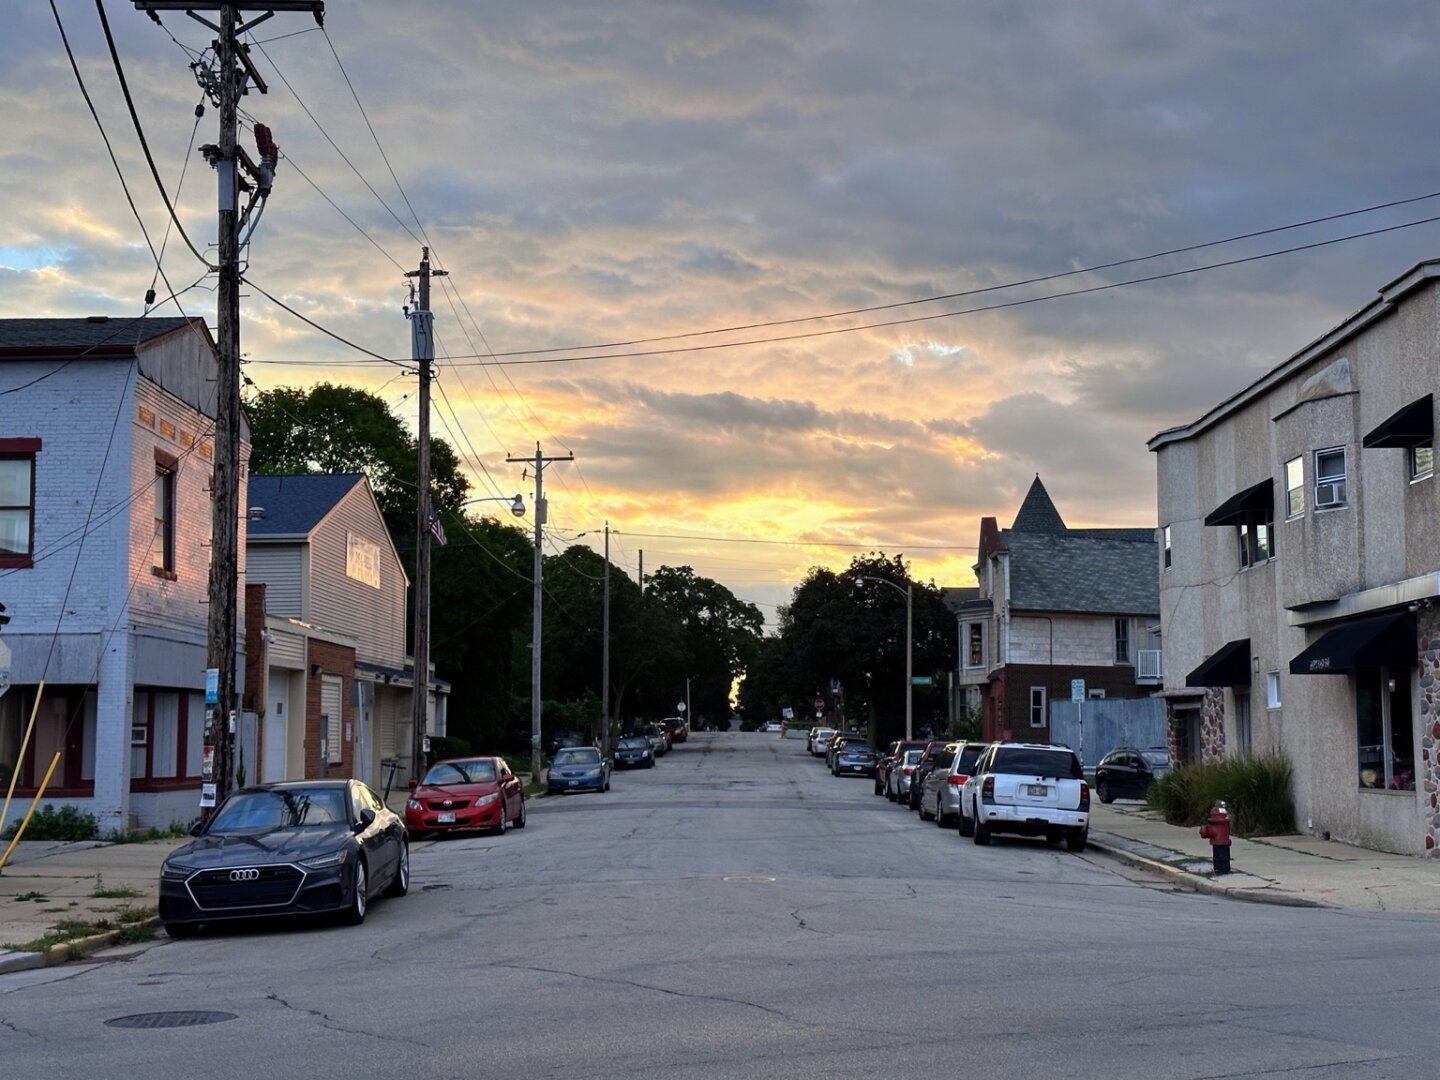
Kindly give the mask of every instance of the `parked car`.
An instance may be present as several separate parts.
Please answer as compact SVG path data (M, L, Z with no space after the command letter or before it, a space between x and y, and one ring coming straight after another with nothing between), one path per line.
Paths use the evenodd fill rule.
M688 727L682 717L669 717L662 722L669 734L672 744L685 742L688 738Z
M654 752L648 737L638 734L628 734L620 737L616 742L614 754L614 765L615 769L630 768L652 768L655 763Z
M809 752L814 756L824 756L830 739L835 735L836 729L828 727L815 727L809 732L808 746Z
M1090 793L1078 756L1067 747L1052 744L996 743L987 747L961 791L960 834L972 836L976 845L987 845L996 831L1043 837L1052 844L1064 839L1070 851L1082 852L1087 842Z
M924 789L924 781L934 767L937 756L944 754L948 746L952 755L957 744L948 743L942 740L933 740L927 743L920 759L916 764L908 795L908 806L911 811L920 812L920 796Z
M911 750L923 750L929 740L896 740L882 753L876 775L876 794L888 794L890 776L902 755Z
M850 775L873 776L878 758L877 750L858 740L842 744L836 751L833 758L832 773L836 776Z
M1168 771L1170 764L1169 750L1162 747L1142 750L1129 747L1121 747L1104 756L1096 767L1094 776L1096 795L1102 803L1111 803L1116 798L1130 798L1145 799L1151 784Z
M961 742L945 763L943 755L936 758L936 766L926 777L921 799L922 806L929 805L931 812L929 816L941 827L953 827L958 822L961 789L978 760L989 744L982 742Z
M886 782L886 797L891 801L902 801L908 803L911 784L915 768L923 754L923 750L915 749L903 752L889 772Z
M610 790L610 765L596 746L561 749L553 758L547 772L547 786L550 794L589 790L601 792Z
M356 780L312 780L247 787L228 796L208 821L194 829L194 838L171 853L161 865L158 914L170 937L187 937L205 923L270 916L338 912L348 924L363 923L372 896L405 896L409 885L409 856L405 824L369 787Z
M526 813L523 786L503 758L486 756L451 759L434 763L412 790L405 808L405 823L411 838L419 838L430 832L491 829L502 835L510 826L524 828Z
M835 754L842 747L848 743L855 742L864 742L864 738L855 732L837 732L826 746L826 766L833 771Z
M771 721L764 724L762 730L765 733L782 733L782 724L778 721Z
M638 733L643 735L649 739L655 759L662 756L670 749L670 743L659 725L651 723L638 726Z

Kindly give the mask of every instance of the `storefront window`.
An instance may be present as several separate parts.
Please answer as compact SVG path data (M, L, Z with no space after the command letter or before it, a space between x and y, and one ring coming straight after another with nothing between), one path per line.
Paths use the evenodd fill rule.
M1414 751L1410 694L1410 675L1409 670L1359 669L1355 676L1358 749L1359 784L1362 788L1413 791L1415 787Z

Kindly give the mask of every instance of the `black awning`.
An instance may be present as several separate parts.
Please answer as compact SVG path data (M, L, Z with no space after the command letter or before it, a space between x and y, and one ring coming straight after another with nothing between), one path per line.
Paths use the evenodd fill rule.
M1415 667L1417 663L1416 623L1413 615L1408 610L1339 623L1291 660L1289 668L1290 674L1325 674L1344 673L1360 668L1390 668Z
M1214 653L1186 677L1186 685L1192 687L1220 687L1249 686L1251 682L1250 640L1246 638L1229 642Z
M1205 517L1204 522L1205 526L1232 525L1273 521L1274 507L1273 480L1268 478L1253 486L1247 488L1232 496Z
M1433 395L1428 394L1405 406L1364 436L1361 444L1366 448L1405 448L1432 443L1434 427Z

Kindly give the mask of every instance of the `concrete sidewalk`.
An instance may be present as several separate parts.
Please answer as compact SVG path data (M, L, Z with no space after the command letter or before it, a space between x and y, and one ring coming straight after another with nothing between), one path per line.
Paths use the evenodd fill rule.
M1195 828L1171 826L1141 803L1118 801L1108 806L1097 803L1092 806L1090 844L1099 851L1166 875L1196 891L1246 900L1293 906L1332 907L1355 910L1440 914L1440 860L1389 854L1304 835L1269 837L1255 840L1233 839L1231 852L1232 874L1213 876L1211 848Z

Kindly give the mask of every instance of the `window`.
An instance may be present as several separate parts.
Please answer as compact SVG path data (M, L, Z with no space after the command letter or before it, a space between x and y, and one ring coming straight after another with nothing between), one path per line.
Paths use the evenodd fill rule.
M1266 682L1267 708L1272 709L1277 709L1281 707L1280 672L1272 671L1267 674Z
M1031 728L1042 728L1046 726L1046 688L1042 686L1030 687L1029 716L1029 723Z
M130 774L133 790L155 790L184 786L185 781L198 779L201 769L200 741L203 735L203 714L200 695L181 691L136 688L133 697L130 748Z
M1244 568L1263 563L1274 557L1272 540L1273 520L1268 518L1262 521L1254 521L1237 526L1240 567Z
M1426 479L1433 475L1433 443L1427 443L1410 447L1407 452L1408 460L1409 476L1412 481Z
M1285 462L1286 506L1286 518L1294 518L1303 515L1305 508L1303 457L1297 457Z
M1410 672L1406 669L1359 668L1355 676L1359 785L1367 790L1415 791L1415 761L1410 698Z
M154 528L152 536L151 567L162 575L173 576L175 568L175 483L176 475L173 467L157 463L153 491L153 508Z
M1315 452L1315 504L1317 509L1336 508L1346 506L1346 457L1344 447L1319 450Z
M39 449L39 439L0 439L0 566L14 567L31 565L33 546L33 499L35 464L35 451Z
M970 623L968 627L968 648L967 667L982 667L984 662L983 645L983 623Z
M1234 694L1235 710L1236 748L1241 755L1250 755L1252 747L1252 735L1250 701L1250 693L1238 690Z
M1168 525L1163 528L1162 535L1162 569L1169 570L1172 566L1172 537L1171 526Z
M1117 664L1130 664L1130 620L1126 618L1115 618L1114 623L1114 659Z

